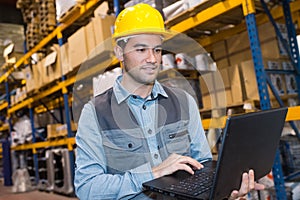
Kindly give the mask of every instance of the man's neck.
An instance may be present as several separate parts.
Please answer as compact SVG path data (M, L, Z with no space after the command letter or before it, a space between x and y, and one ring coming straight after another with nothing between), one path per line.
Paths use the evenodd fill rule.
M151 94L154 84L155 83L149 84L129 84L124 81L121 81L121 85L129 92L134 95L141 96L139 97L145 98Z

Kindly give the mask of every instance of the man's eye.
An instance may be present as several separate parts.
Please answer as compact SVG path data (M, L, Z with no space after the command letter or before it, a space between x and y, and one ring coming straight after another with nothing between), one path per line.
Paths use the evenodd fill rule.
M154 51L156 53L161 53L162 51L162 49L160 48L155 48Z
M139 48L135 50L138 52L145 52L147 50L144 48Z

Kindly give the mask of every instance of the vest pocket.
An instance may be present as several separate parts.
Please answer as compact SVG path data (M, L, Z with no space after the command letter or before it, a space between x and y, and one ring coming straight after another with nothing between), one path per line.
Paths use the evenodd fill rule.
M143 140L140 135L140 130L132 131L134 130L128 130L124 131L118 130L111 130L102 132L103 144L104 150L106 155L108 172L111 173L121 173L133 168L137 167L145 163L145 151L143 147Z
M109 148L120 150L129 151L134 151L142 147L142 139L140 135L134 136L128 132L133 132L129 130L128 131L114 130L110 130L112 131L107 131L103 132L103 145Z
M166 126L164 131L163 132L163 140L166 146L166 149L169 154L174 153L176 153L182 155L190 155L190 137L187 128L187 123L183 121L172 124L170 124Z

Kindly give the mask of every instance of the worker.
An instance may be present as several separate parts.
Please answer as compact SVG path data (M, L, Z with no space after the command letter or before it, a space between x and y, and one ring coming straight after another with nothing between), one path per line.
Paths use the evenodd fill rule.
M115 22L115 30L113 36L115 54L121 63L122 75L117 78L113 87L98 95L84 106L79 120L76 138L77 150L76 159L75 178L74 182L77 196L82 200L105 199L150 199L154 196L143 189L142 183L162 176L171 174L179 170L185 170L193 175L195 169L200 169L204 166L200 163L205 160L212 160L212 155L202 125L198 108L194 98L184 91L179 89L163 86L156 80L159 72L162 59L162 42L169 36L169 32L165 30L162 16L156 9L146 4L139 4L124 9L118 16ZM254 182L254 172L244 173L240 191L234 190L229 197L233 199L243 196L253 189L259 189L263 186Z

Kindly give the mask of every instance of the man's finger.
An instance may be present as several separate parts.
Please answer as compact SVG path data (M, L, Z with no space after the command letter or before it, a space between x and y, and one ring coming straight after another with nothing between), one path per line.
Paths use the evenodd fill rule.
M250 169L248 174L249 182L249 186L248 191L250 191L254 189L255 187L254 172L252 169Z

